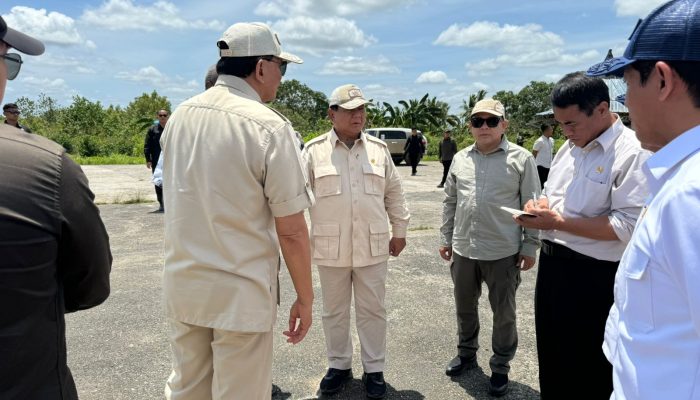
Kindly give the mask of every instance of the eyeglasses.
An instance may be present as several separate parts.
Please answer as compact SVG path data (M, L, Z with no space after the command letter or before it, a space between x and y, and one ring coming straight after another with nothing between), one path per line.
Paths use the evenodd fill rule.
M288 62L283 60L277 61L274 57L270 56L265 56L267 57L261 57L261 59L266 61L275 63L279 65L280 72L281 76L284 76L286 72Z
M471 126L475 127L476 128L481 128L485 121L486 125L490 128L494 128L497 127L501 120L501 117L499 117L493 116L495 117L484 118L476 117L472 117L470 120Z
M158 117L168 117L168 114L158 114Z
M21 112L18 110L6 110L5 112L10 114L19 115L20 115Z
M7 66L7 79L12 80L17 77L20 70L21 64L23 63L19 54L13 53L9 53L4 55L0 55L0 58L4 59Z

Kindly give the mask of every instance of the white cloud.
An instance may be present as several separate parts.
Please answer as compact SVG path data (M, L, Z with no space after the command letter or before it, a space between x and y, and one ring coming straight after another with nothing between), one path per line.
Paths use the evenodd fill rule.
M615 5L617 16L630 16L643 18L651 11L658 6L668 1L666 0L615 0Z
M375 38L367 35L356 26L355 22L343 18L333 17L317 19L300 16L278 21L272 24L272 29L278 33L285 49L288 43L290 48L317 56L327 52L334 52L366 47L376 42Z
M180 94L195 94L202 89L198 83L193 80L186 81L182 78L178 76L172 78L161 72L154 66L148 66L142 68L137 71L124 71L117 73L115 77L122 80L140 83L149 85L155 88L160 92Z
M69 88L65 81L60 78L53 79L45 78L39 78L32 76L28 76L22 79L22 83L31 86L44 89L44 90L49 91L68 90Z
M467 63L465 66L470 77L487 76L491 74L505 66L529 68L552 67L574 67L591 63L602 59L602 55L593 49L579 54L568 54L559 49L554 48L547 50L529 53L513 54L502 54L494 58L485 59L474 63Z
M542 26L535 24L528 24L519 26L506 24L502 26L495 22L479 21L467 26L462 26L454 24L440 34L433 44L437 45L497 49L504 52L529 52L541 49L561 46L565 43L560 36L551 32L543 31Z
M388 74L397 74L401 71L395 66L384 56L379 56L375 58L367 58L349 56L345 57L334 57L324 65L318 74L325 75L365 75Z
M87 24L111 30L126 30L130 29L137 30L154 31L163 27L179 29L223 30L227 27L223 22L216 20L205 21L201 20L188 21L179 16L179 10L174 4L166 1L157 1L150 6L137 5L131 0L108 0L98 8L85 10L80 20Z
M3 16L8 25L24 33L37 38L48 44L65 45L63 46L85 44L94 46L94 43L85 40L78 31L72 18L57 12L49 12L45 9L37 9L21 6L16 6L11 9L9 14Z
M306 16L346 16L367 14L385 10L401 6L407 6L415 3L415 0L353 0L339 1L317 0L271 0L260 3L255 10L255 14L269 17Z
M369 84L362 88L365 98L372 99L374 103L379 102L379 103L386 102L393 104L395 104L398 100L403 99L415 98L417 95L406 86L387 86L383 84Z
M450 79L445 72L441 71L435 71L431 70L426 72L421 73L415 81L415 83L437 84L444 83L454 83L455 81L454 79Z
M62 53L58 54L47 52L41 57L36 58L33 62L38 65L44 65L56 70L69 70L72 72L77 72L81 74L94 74L97 72L93 69L85 66L88 62L84 61L72 56L68 56Z

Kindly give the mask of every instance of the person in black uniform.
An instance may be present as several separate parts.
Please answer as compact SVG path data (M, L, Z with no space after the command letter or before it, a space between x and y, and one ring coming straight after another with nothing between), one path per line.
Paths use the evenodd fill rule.
M144 153L146 160L146 166L154 172L161 152L160 139L166 124L169 116L169 111L162 109L157 112L158 124L154 124L148 131L145 139L144 148ZM154 185L159 205L159 209L155 212L164 212L164 205L162 191L162 187Z
M418 134L417 130L414 126L412 129L411 136L407 140L404 149L407 153L409 158L412 169L412 176L415 176L417 172L417 166L419 162L421 155L424 153L425 149L422 139Z

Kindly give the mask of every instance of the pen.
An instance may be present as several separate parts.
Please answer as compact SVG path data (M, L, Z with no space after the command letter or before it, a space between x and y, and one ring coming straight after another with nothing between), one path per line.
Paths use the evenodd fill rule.
M533 205L534 208L538 208L538 205L536 192L533 191L532 193Z

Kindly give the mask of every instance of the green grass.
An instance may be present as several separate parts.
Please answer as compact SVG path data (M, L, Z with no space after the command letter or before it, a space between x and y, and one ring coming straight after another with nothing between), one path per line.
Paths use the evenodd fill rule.
M131 156L119 154L113 154L115 155L103 156L98 156L86 157L74 155L69 155L73 160L80 165L128 165L145 164L145 159L141 156Z

